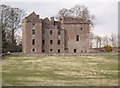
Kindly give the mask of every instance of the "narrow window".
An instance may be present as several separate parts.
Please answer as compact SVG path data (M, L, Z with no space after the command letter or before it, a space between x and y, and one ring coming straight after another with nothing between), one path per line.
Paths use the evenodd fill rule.
M58 30L58 35L60 35L60 30Z
M35 23L33 23L33 29L35 29Z
M83 52L83 50L80 51Z
M45 40L42 40L42 45L45 45Z
M32 39L32 45L35 45L35 39Z
M50 40L50 45L54 44L53 43L53 40Z
M35 29L32 29L32 35L35 35Z
M58 40L58 45L60 45L60 40Z
M80 29L83 30L83 28Z
M45 51L46 50L42 50L43 54Z
M60 53L60 49L58 49L58 53Z
M52 30L50 30L50 35L52 35Z
M79 41L79 35L76 35L76 41Z
M76 53L76 49L74 49L74 53Z
M51 52L54 50L50 49L50 53Z

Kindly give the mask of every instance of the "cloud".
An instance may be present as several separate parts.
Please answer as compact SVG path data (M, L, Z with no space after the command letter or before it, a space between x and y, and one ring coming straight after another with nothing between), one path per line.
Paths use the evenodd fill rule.
M9 2L4 3L11 6L16 7L27 10L27 14L29 14L33 11L34 11L38 14L39 14L41 18L49 17L53 16L57 16L56 15L60 9L65 8L70 8L77 4L84 5L88 7L90 11L91 14L95 15L96 19L93 21L95 26L94 27L93 29L94 33L99 35L104 34L109 34L109 35L113 33L116 34L118 33L118 6L117 8L118 3L116 2L119 0L105 0L104 2L100 1L96 1L94 0L90 1L86 0L84 2L80 0L65 0L67 1L63 0L61 1L59 0L55 1L53 0L48 2L44 1L43 3L43 1L39 2L28 2L26 1L28 0L24 0L27 2ZM92 2L93 1L95 2Z

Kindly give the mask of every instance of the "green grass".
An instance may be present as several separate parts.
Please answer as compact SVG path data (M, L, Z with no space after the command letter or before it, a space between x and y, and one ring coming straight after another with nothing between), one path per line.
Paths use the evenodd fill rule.
M26 56L28 57L22 56L9 56L3 57L3 61L2 74L3 85L6 86L12 85L14 86L18 85L25 86L117 86L118 84L118 57L115 55L105 55L103 56L94 56L96 57L90 56Z

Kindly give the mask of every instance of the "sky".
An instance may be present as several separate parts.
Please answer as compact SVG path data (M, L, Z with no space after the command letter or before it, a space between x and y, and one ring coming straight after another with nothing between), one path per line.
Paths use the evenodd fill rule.
M92 30L94 34L102 36L105 35L118 34L118 0L103 0L105 1L101 0L30 0L32 1L28 0L2 0L1 3L2 4L4 4L9 5L13 7L17 7L21 9L24 9L26 11L27 15L28 15L34 11L35 11L35 13L40 15L40 18L50 17L52 16L56 16L57 12L63 8L67 8L69 9L73 7L77 4L81 5L85 5L89 9L90 13L91 14L95 16L95 19L93 21L94 25L95 26L90 29Z

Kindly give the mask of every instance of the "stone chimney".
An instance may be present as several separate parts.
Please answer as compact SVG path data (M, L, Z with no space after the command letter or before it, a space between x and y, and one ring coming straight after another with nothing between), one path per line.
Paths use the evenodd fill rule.
M50 18L53 25L54 25L54 17L52 17Z
M54 21L54 17L52 17L50 18L53 23Z

